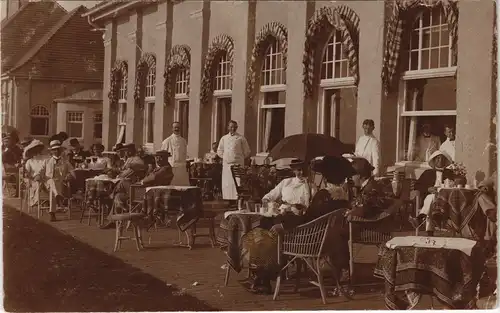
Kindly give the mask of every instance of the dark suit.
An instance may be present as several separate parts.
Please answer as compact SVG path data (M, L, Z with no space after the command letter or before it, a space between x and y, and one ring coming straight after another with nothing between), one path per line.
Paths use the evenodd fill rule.
M173 174L171 166L167 163L167 165L155 168L150 174L143 179L143 184L145 187L158 186L170 185L171 182L173 178Z

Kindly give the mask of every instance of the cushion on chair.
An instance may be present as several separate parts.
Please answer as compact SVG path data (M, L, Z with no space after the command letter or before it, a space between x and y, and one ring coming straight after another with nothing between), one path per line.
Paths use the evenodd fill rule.
M140 213L125 213L123 214L114 214L109 217L110 220L115 221L133 221L138 220L142 218L144 218L144 214Z

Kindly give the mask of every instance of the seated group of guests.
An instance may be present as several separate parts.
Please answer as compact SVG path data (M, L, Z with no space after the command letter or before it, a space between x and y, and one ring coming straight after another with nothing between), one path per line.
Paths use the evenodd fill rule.
M314 220L330 212L337 211L337 220L343 220L349 216L357 216L367 218L374 217L390 207L389 200L379 184L372 175L373 168L365 158L355 158L350 161L341 157L327 157L313 167L313 171L321 173L325 182L318 190L308 179L308 164L300 160L293 160L290 165L294 173L294 177L282 180L277 186L262 198L262 205L278 214L272 217L261 217L260 226L243 235L240 253L240 258L247 261L254 270L255 279L250 291L256 292L271 293L270 281L276 277L280 267L277 258L278 235L284 231L288 231L300 225ZM346 223L336 222L329 234L328 253L330 262L336 270L337 277L348 268L349 263L348 254L348 230Z
M272 190L262 198L262 205L278 214L272 217L261 217L259 227L253 229L241 237L241 245L237 257L240 261L245 260L253 270L255 279L250 291L260 293L271 293L270 281L276 277L280 268L277 257L278 236L283 233L331 212L335 211L337 220L328 233L326 263L338 278L346 274L349 264L348 242L349 238L347 224L344 219L348 217L363 219L377 219L382 216L389 216L399 208L401 201L372 176L373 168L367 160L362 158L355 158L348 162L345 158L325 157L313 171L321 173L326 183L318 190L308 179L308 165L300 160L293 160L290 165L296 177L284 179ZM496 173L491 178L480 184L476 200L477 214L470 222L476 224L467 229L483 229L478 232L481 241L496 238L496 207L493 183L496 179ZM429 214L432 201L443 179L454 179L452 172L447 168L452 162L445 152L437 151L431 157L429 163L433 169L424 173L416 184L416 189L421 190L426 199L420 213L416 218L417 222ZM229 252L230 264L234 265L232 258ZM229 247L229 251L237 251L233 248Z

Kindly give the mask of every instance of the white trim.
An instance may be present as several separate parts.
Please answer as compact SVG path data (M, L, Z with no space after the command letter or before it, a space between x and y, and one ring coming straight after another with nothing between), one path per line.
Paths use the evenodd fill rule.
M222 98L227 97L232 97L232 90L230 89L226 89L222 90L216 90L213 92L213 96L216 97Z
M265 109L282 108L286 108L286 104L261 104L260 107L260 109Z
M405 80L424 79L429 78L437 78L454 76L455 75L457 70L457 66L453 66L453 67L444 68L440 68L421 70L405 71L402 76L402 79Z
M352 77L346 77L344 78L326 79L322 79L320 82L320 87L323 88L328 89L344 87L355 87L355 79Z
M175 100L189 100L189 96L185 93L180 93L182 94L175 94L175 97L174 95Z
M263 157L267 158L269 154L268 152L259 152L254 156L259 157Z
M403 111L400 115L404 117L408 117L417 116L415 117L422 116L453 116L457 115L457 111L455 110L435 110L431 111L425 110L427 111Z
M144 102L147 103L153 103L155 102L155 98L157 97L153 96L148 96L150 97L145 97Z
M273 92L286 91L286 85L284 84L278 84L274 85L264 85L260 87L260 92L264 93L269 92Z

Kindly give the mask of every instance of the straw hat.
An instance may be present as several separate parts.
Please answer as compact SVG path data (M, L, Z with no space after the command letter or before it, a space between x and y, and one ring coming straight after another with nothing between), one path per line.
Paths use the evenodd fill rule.
M59 140L52 140L51 142L50 140L49 149L52 150L53 150L62 148L61 143Z
M27 157L34 148L39 147L43 147L44 145L40 140L34 139L24 148L24 155Z

